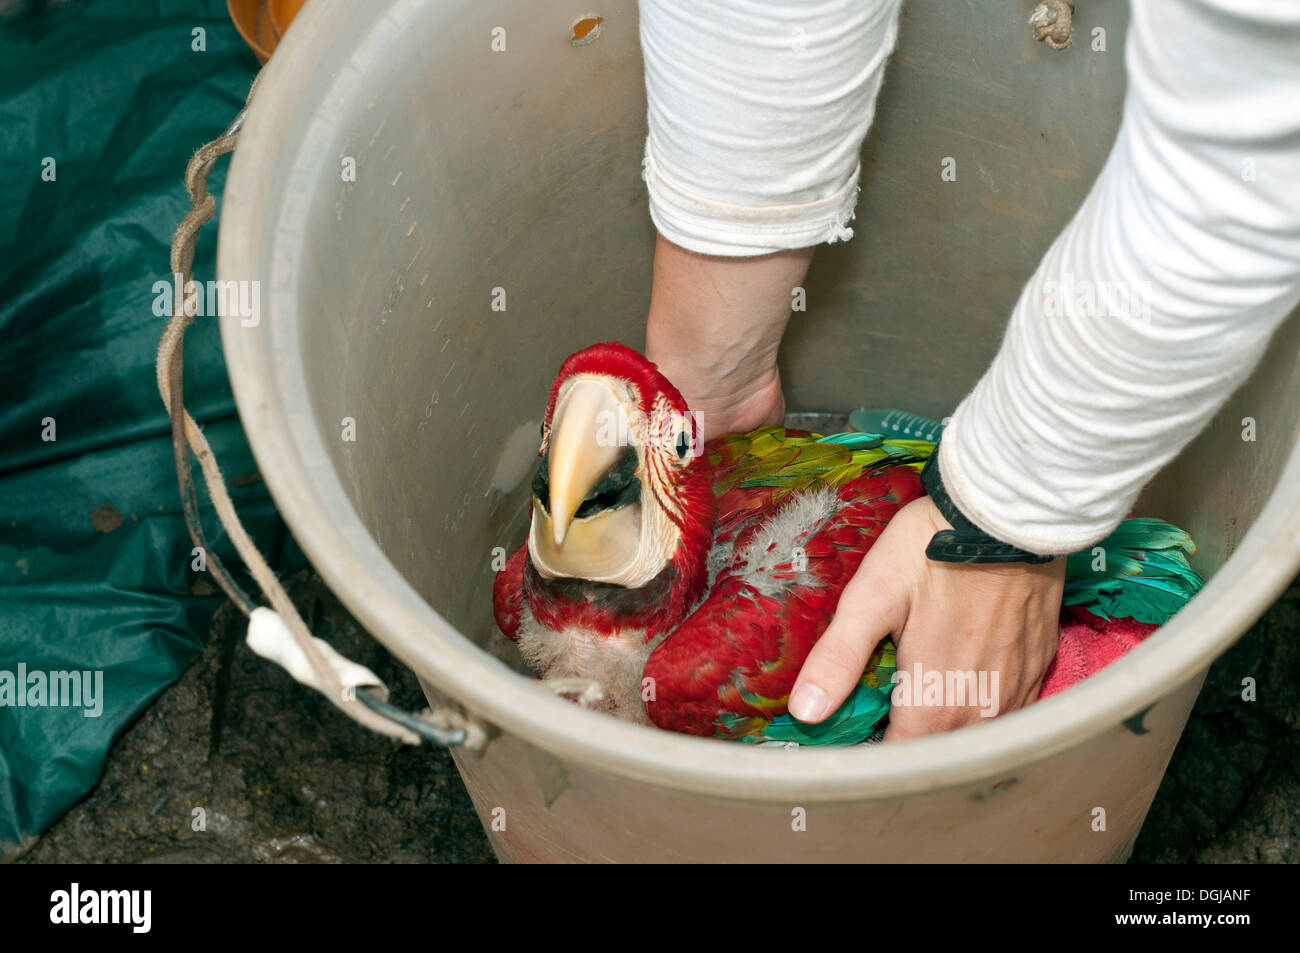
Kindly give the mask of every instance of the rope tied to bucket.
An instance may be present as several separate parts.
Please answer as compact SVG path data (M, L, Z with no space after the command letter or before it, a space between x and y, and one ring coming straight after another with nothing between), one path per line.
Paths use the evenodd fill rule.
M483 750L488 735L482 723L452 708L439 708L413 714L388 703L386 686L372 672L340 655L328 643L312 636L297 609L240 521L214 453L201 429L183 405L183 343L186 330L193 323L199 291L191 276L199 231L215 214L216 200L207 190L208 177L219 158L233 151L261 75L254 79L243 109L219 137L199 148L188 162L184 181L193 206L178 225L170 248L170 265L181 289L159 343L156 365L158 389L171 421L174 458L184 518L192 541L203 551L211 575L226 595L250 620L247 642L254 651L284 667L295 679L323 693L338 709L369 729L412 745L424 741ZM271 604L271 610L260 606L245 592L210 546L203 528L190 458L191 451L198 462L217 516L253 579Z

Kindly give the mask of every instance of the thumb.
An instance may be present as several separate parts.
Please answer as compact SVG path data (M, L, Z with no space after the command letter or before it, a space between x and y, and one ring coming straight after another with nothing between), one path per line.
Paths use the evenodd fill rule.
M814 646L803 665L790 696L789 713L804 723L820 723L838 708L857 686L872 652L885 637L900 630L907 617L908 601L904 591L892 582L889 573L882 571L869 556L843 591L830 625Z

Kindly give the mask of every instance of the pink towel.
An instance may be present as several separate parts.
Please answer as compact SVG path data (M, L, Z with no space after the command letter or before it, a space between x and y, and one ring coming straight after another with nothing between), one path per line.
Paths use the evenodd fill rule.
M1141 642L1159 627L1154 624L1142 623L1130 618L1104 620L1083 608L1071 606L1062 609L1058 651L1047 671L1039 698L1045 698L1063 690L1094 674L1121 657Z

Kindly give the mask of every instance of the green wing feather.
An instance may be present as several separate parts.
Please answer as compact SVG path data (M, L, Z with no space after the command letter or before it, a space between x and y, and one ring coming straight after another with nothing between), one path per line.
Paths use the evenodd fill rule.
M861 683L838 710L824 721L817 724L806 724L798 721L788 714L777 716L762 732L762 736L751 740L773 742L792 742L802 745L837 745L861 743L869 738L882 718L889 712L890 698L888 692Z
M868 469L886 464L906 465L919 471L935 446L929 441L888 439L878 434L848 433L827 436L791 434L781 427L765 427L746 434L728 435L710 444L710 460L716 472L715 492L720 495L734 488L775 488L778 499L791 492L817 486L835 487L856 478Z
M1063 604L1082 606L1103 619L1131 617L1140 622L1160 625L1165 623L1203 586L1204 580L1191 566L1188 557L1197 550L1188 532L1159 519L1136 518L1123 521L1112 534L1094 547L1068 556Z

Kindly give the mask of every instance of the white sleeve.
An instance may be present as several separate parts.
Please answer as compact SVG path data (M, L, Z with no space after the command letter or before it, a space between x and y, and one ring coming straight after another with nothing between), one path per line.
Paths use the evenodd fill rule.
M816 4L764 0L640 0L640 33L645 65L649 128L643 165L652 219L662 236L691 251L713 255L750 256L849 238L858 189L860 149L872 119L886 60L895 42L900 0L820 0Z
M1142 486L1198 432L1258 362L1272 333L1300 299L1300 0L1144 0L1134 3L1126 56L1129 84L1122 127L1107 163L1080 210L1052 246L1016 303L999 355L955 413L941 444L940 461L945 487L960 510L986 532L1033 552L1059 554L1081 549L1103 538L1128 512Z

